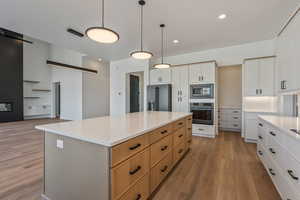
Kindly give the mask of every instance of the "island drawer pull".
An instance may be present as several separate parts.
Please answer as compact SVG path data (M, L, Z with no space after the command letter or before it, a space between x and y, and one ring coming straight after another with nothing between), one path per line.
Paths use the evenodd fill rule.
M181 138L183 135L184 134L181 134L177 137Z
M269 132L272 136L276 136L277 135L273 132L271 131Z
M161 131L161 134L164 134L168 132L167 130L163 130L165 131Z
M179 125L179 126L184 124L181 122L177 124Z
M189 132L191 129L192 128L188 128Z
M260 155L263 155L263 152L259 150L260 151L258 151Z
M188 121L191 121L193 119L189 118L188 117Z
M128 172L130 173L128 174L133 175L139 171L139 170L143 167L139 166L137 168L131 171Z
M269 148L269 150L272 154L276 154L276 153L273 148Z
M297 180L299 180L299 177L295 176L293 170L287 170L288 174L290 175L292 179Z
M276 174L276 172L275 174L272 168L269 168L269 171L272 176L275 176Z
M165 151L168 147L167 144L165 147L164 145L161 149L161 151Z
M140 200L142 196L141 194L138 194L136 199L134 200Z
M167 164L166 167L165 165L163 169L161 169L161 172L165 172L168 168Z
M134 146L128 148L131 150L135 150L137 148L141 146L141 144L139 143Z
M178 152L180 155L183 151L183 149L180 149Z

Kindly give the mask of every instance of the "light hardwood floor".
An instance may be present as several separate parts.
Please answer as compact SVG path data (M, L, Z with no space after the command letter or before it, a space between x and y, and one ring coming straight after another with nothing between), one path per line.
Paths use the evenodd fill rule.
M155 200L279 200L280 198L273 185L270 179L256 155L256 148L254 144L245 144L238 134L234 133L221 133L216 139L209 139L197 137L193 137L192 149L184 158L161 186L153 198ZM21 122L7 123L0 124L0 200L41 200L40 195L42 191L43 159L43 136L41 132L33 128L38 124L44 124L56 122L58 120L33 120Z

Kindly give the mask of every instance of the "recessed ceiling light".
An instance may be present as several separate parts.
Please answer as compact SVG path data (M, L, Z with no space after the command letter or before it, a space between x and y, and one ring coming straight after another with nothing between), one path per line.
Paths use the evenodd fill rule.
M178 42L179 44L179 40L173 40L173 43L177 44Z
M228 16L226 14L222 14L217 17L220 19L224 19Z
M101 62L103 60L100 58L98 58L98 61Z

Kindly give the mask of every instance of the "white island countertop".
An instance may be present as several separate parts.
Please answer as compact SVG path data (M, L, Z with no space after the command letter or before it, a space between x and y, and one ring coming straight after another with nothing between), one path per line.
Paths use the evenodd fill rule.
M278 115L261 115L258 117L267 123L277 128L285 134L290 136L299 141L300 141L300 122L300 118L294 117L290 117ZM299 134L293 131L290 130L293 129L298 132L299 132Z
M113 146L158 128L182 118L189 116L192 113L172 112L152 112L149 111L145 112L130 113L125 115L119 116L108 116L75 121L57 123L53 124L43 125L36 126L37 129L45 131L49 133L65 136L76 139L109 147Z

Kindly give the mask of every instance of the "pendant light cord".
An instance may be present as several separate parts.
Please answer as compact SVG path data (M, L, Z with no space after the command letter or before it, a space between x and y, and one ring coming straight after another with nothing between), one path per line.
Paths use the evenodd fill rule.
M104 27L104 0L102 0L102 9L101 7L102 11L102 27Z
M162 27L161 34L162 38L161 36L162 40L161 38L161 53L162 59L161 57L161 62L163 65L164 59L163 58L164 54L163 50L164 51L163 47L164 48L163 44L164 38L164 36L163 31L164 27Z
M143 51L143 5L141 5L141 32L140 30L141 34L140 32L141 36L140 35L141 38L141 51Z

